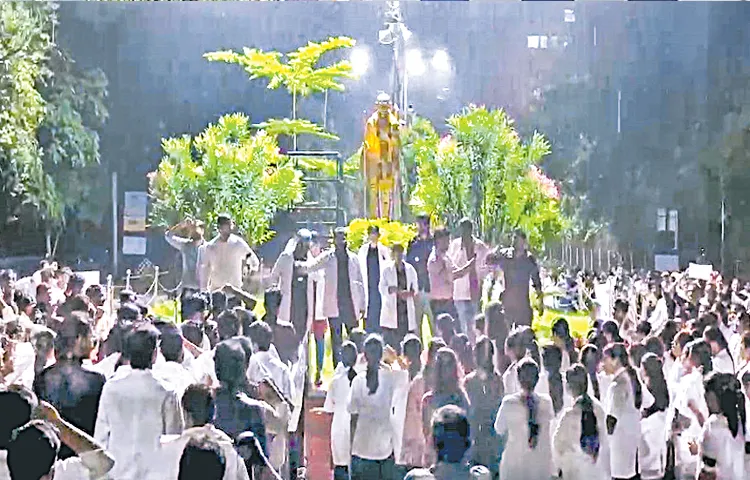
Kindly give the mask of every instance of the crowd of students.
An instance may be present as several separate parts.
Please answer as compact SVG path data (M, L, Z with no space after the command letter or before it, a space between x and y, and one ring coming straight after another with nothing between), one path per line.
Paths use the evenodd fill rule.
M302 391L306 369L303 361L282 360L274 345L274 328L247 309L252 299L232 282L210 295L185 290L180 301L181 323L154 318L133 292L124 290L111 302L98 284L86 288L83 277L46 261L35 274L19 281L12 270L0 271L0 340L0 480L100 479L123 480L224 480L297 478L300 450ZM208 271L215 278L228 275L222 251L230 248L237 251L238 264L229 275L235 277L249 251L229 233L208 245L218 245L207 260L225 266ZM36 299L27 294L36 291Z
M740 480L750 478L750 425L748 421L750 382L750 288L715 277L708 281L694 280L683 274L638 274L621 278L603 276L601 281L611 286L610 299L593 299L596 305L612 304L610 312L600 309L587 338L572 338L568 322L561 317L552 324L551 339L540 340L530 327L514 325L504 311L502 302L490 302L471 324L476 343L448 312L437 318L437 334L424 349L418 336L408 335L398 349L385 345L381 336L358 331L343 345L341 360L329 388L323 411L333 415L331 445L336 479L426 479L497 478L504 480L597 479L699 479Z

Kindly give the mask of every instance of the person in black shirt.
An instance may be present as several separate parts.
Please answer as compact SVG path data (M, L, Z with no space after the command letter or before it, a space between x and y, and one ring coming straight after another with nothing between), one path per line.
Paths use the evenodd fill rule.
M429 215L420 215L417 219L418 236L411 243L408 248L406 259L416 270L418 278L419 292L415 300L415 306L417 323L421 338L423 318L426 313L430 326L430 331L435 333L435 328L434 317L430 307L429 299L430 285L429 274L427 268L427 262L434 245L434 240L430 230L430 219Z
M83 366L83 360L89 357L93 348L92 333L92 325L86 314L81 312L73 312L62 322L55 343L56 364L44 369L34 380L33 389L38 398L53 405L68 422L89 434L93 434L99 407L99 402L106 379L102 374L87 370ZM75 455L69 448L63 446L60 453L61 460Z

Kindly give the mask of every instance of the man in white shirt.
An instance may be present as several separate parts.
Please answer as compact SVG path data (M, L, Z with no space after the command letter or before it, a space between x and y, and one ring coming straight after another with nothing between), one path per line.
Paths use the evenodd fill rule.
M234 226L232 219L227 215L218 215L218 226L219 234L206 245L203 253L200 257L200 281L201 291L214 291L222 289L228 285L241 289L243 285L243 267L247 264L251 272L258 271L260 264L258 258L246 242L239 236L232 233Z
M164 435L161 439L161 447L154 458L147 480L178 480L181 458L187 445L194 440L206 439L216 443L220 448L226 460L223 480L248 480L249 476L244 462L235 449L232 439L226 434L211 424L215 407L211 389L203 385L190 385L182 397L182 404L185 413L186 429L181 435Z
M273 336L273 332L270 326L264 321L255 321L250 328L250 335L255 347L255 352L250 358L247 373L248 380L252 383L259 384L265 380L270 379L275 385L285 400L277 408L280 417L278 422L267 420L267 430L269 449L269 459L273 468L283 475L287 474L289 406L293 397L292 379L290 369L276 356L270 353Z
M111 480L142 480L149 467L147 463L158 449L161 435L181 433L183 425L182 414L177 394L166 382L156 377L151 369L157 354L158 331L153 326L141 326L126 337L126 349L132 370L124 376L117 375L105 384L102 394L95 429L95 438L114 456L116 464L111 473Z
M187 388L192 384L196 382L196 378L183 364L184 355L182 335L176 326L172 325L162 328L160 339L160 348L164 361L160 362L156 362L153 368L155 375L169 383L180 398Z

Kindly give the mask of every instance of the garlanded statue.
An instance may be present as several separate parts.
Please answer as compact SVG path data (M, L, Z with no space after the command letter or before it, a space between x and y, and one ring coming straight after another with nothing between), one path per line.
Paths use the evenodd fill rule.
M400 124L397 110L392 104L390 96L384 93L378 95L376 103L377 109L367 121L365 131L365 137L362 152L362 165L365 181L365 208L368 218L379 218L398 219L400 215Z

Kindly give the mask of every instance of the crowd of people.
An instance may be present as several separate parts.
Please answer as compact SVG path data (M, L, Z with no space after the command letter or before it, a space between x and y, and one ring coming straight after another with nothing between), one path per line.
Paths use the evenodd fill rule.
M321 414L332 415L331 450L336 480L498 478L502 480L599 479L740 480L750 478L750 435L747 411L750 406L750 286L715 275L708 279L692 278L689 272L624 274L620 268L600 275L580 271L542 281L520 233L511 250L490 251L484 247L466 248L466 229L458 234L452 256L440 229L430 236L425 224L405 255L426 278L419 287L430 285L436 333L425 347L412 325L396 346L391 332L354 330L343 345ZM552 323L551 338L540 338L531 328L530 283L539 291L542 283L555 285L559 281L573 284L593 313L590 332L574 339L568 321L561 316ZM467 320L461 315L479 306L479 297L470 292L488 276L500 273L504 288L498 299L485 302L483 312ZM426 268L419 268L417 259L427 253ZM416 242L434 241L431 250ZM387 284L388 275L381 275L381 285ZM467 298L473 304L458 307Z
M462 221L455 236L443 228L431 232L429 218L418 219L418 235L409 245L381 245L378 228L370 228L367 241L357 253L348 249L346 229L335 229L330 249L314 231L297 231L263 280L265 316L258 320L252 312L256 299L243 288L243 277L261 264L226 215L218 217L218 236L205 242L201 224L189 221L167 232L167 241L183 253L179 323L153 317L133 292L124 290L113 300L100 285L87 285L84 277L46 261L34 275L19 281L11 270L0 271L1 348L0 384L0 479L22 480L108 478L112 480L294 478L300 473L308 334L316 343L314 383L322 387L326 330L330 330L334 371L320 415L331 415L332 476L337 480L498 478L502 480L597 479L741 480L750 477L750 439L747 410L750 405L750 286L716 276L701 281L686 273L579 273L556 279L541 272L520 231L509 249L492 249L475 236L471 220ZM593 309L591 328L585 338L575 338L565 317L553 321L550 338L541 338L532 328L531 286L543 310L543 285L559 282L575 286ZM429 326L432 338L423 346L422 323Z

